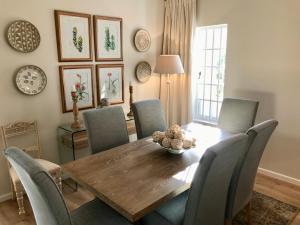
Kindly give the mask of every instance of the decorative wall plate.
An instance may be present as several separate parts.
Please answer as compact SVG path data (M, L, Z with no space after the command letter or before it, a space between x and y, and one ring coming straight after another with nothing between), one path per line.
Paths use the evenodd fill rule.
M43 91L46 86L47 82L47 78L43 70L36 66L30 65L26 65L28 66L21 67L17 73L16 76L16 84L18 89L25 94L30 95L34 95L38 94Z
M136 67L136 77L139 82L144 83L148 81L150 79L152 71L151 66L148 62L143 61L143 62L138 63L138 65Z
M141 29L136 32L134 41L136 49L141 52L147 52L151 45L151 39L150 35L147 30Z
M29 22L23 20L19 20L14 22L9 26L7 33L7 38L10 45L16 50L24 53L28 53L33 51L38 48L38 47L40 43L40 36L39 32L35 26Z

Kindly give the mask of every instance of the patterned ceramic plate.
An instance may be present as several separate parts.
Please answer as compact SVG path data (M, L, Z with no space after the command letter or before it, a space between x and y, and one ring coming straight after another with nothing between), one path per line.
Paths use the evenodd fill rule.
M9 43L12 47L18 51L25 53L31 52L35 50L39 46L40 42L40 36L39 32L35 26L29 22L23 20L19 20L14 22L9 26L7 33L7 38Z
M140 62L136 67L136 77L139 82L144 83L148 81L150 79L152 71L151 66L148 62Z
M30 65L20 68L16 75L16 84L18 89L22 92L28 95L34 95L38 94L43 91L46 86L47 82L47 78L43 70L38 67L31 65Z
M147 30L141 29L137 31L135 35L135 39L134 41L136 49L141 52L145 52L146 51L150 48L151 44L151 39L150 35Z

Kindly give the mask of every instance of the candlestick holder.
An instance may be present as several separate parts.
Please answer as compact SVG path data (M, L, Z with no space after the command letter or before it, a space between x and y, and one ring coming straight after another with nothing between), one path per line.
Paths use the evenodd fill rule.
M71 125L71 128L77 129L82 127L81 123L80 125L79 116L79 112L77 104L78 100L78 96L76 91L72 91L71 94L73 102L73 111L74 121Z
M127 114L128 117L133 117L132 105L133 101L133 87L134 86L130 85L129 86L130 99L129 100L130 110Z

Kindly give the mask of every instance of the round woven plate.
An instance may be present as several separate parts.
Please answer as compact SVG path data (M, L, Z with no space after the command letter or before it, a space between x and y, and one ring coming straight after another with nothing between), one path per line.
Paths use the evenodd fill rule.
M151 70L151 65L147 62L144 61L139 63L138 64L136 67L136 77L139 82L144 83L148 81L151 77L152 69Z
M24 53L28 53L33 51L38 48L38 47L40 43L40 36L39 32L35 26L29 22L23 20L19 20L14 22L9 26L7 33L7 38L10 45L16 50Z
M135 35L135 39L134 41L136 49L141 52L145 52L150 48L151 44L151 39L150 35L147 30L141 29L137 31Z
M47 82L47 78L43 70L38 67L32 65L28 65L20 68L16 75L16 84L18 89L23 93L29 95L34 95L38 94L43 91L46 86Z

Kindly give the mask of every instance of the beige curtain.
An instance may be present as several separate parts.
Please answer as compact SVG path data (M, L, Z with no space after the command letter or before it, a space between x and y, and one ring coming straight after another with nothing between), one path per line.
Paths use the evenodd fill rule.
M191 55L192 39L196 15L196 0L165 0L164 40L163 38L163 54L175 54L180 55L185 71L185 75L171 75L170 80L171 80L170 89L170 106L169 115L167 115L169 125L176 123L182 125L191 121ZM160 98L165 108L167 108L167 75L161 75L161 87Z

